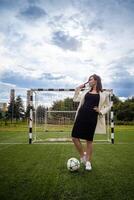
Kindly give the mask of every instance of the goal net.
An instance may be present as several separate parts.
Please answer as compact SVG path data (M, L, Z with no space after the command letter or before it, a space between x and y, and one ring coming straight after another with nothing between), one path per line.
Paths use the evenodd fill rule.
M40 143L47 142L60 142L71 141L71 133L77 108L79 104L79 102L74 102L73 99L75 89L34 89L30 91L32 96L30 104L32 103L32 109L30 113L30 118L32 118L32 121L30 126L32 130L31 133L33 142L42 142ZM96 132L95 136L94 141L104 141L109 142L111 141L110 116L110 112L106 114L106 133L98 134ZM111 94L110 90L108 90L109 94L109 101L111 101Z

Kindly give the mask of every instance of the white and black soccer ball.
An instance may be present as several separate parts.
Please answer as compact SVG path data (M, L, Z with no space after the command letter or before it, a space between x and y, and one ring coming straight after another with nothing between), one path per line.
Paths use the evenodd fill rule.
M77 171L80 167L80 163L78 159L71 157L73 158L68 159L67 164L67 169L72 172L75 171Z

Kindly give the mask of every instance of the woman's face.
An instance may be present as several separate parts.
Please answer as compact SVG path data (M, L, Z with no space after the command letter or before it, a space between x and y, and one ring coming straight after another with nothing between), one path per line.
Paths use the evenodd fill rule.
M94 79L95 78L91 76L89 79L89 85L90 87L94 87L97 83L98 82Z

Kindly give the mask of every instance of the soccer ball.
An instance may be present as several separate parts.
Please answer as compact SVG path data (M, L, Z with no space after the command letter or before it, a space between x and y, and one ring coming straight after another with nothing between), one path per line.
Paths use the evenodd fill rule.
M78 159L74 158L70 158L67 162L67 169L72 172L75 171L77 171L80 167L80 163Z

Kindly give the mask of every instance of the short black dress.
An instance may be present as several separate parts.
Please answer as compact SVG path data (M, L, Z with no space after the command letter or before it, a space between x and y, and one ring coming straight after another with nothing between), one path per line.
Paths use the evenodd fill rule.
M88 92L85 96L84 103L80 108L78 112L78 114L74 123L74 125L72 131L72 137L83 139L91 141L93 141L93 139L97 122L98 111L97 113L93 108L99 105L100 95L98 94L93 94Z

